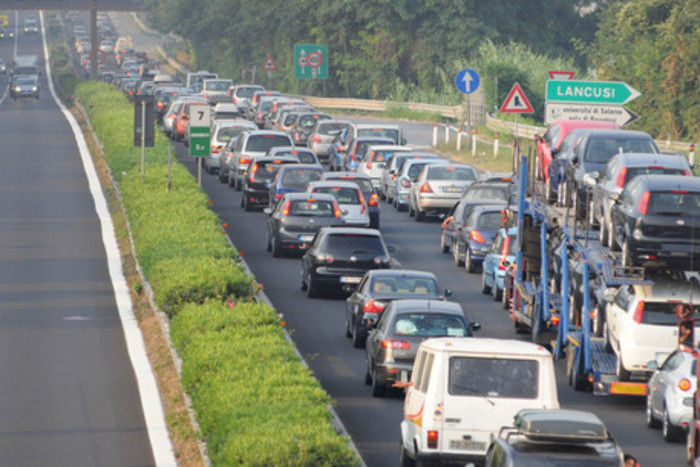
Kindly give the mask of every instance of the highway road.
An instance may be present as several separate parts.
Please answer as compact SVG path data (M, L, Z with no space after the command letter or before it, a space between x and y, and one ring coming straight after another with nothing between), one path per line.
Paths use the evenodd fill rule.
M212 208L229 227L228 232L277 309L284 316L294 341L316 376L335 401L335 408L368 466L377 467L396 465L398 461L399 425L402 415L402 398L400 394L381 399L373 398L364 382L364 349L354 349L344 333L344 300L342 296L326 299L308 299L300 289L300 258L275 259L265 249L265 231L266 215L261 212L245 213L240 207L240 194L220 183L216 177L203 174L203 188L213 200ZM480 276L455 267L450 256L439 253L439 220L417 223L405 213L398 213L389 205L382 203L382 232L387 243L395 247L397 259L407 268L430 270L437 275L443 286L454 290L453 300L461 304L467 317L483 324L478 336L489 337L527 339L527 336L516 335L502 308L480 292ZM567 385L563 362L556 362L560 403L565 408L592 411L599 415L626 451L635 455L643 466L680 466L685 464L684 445L665 443L657 430L648 429L645 424L643 399L627 397L595 397L591 394L576 392ZM127 30L133 36L135 47L152 51L160 38L142 33L125 14L111 14L118 31ZM399 122L404 126L409 145L430 146L433 124L408 122ZM186 155L186 148L179 143L177 150L179 157L196 177L196 161ZM367 119L351 118L356 121Z
M71 127L50 95L44 73L41 97L12 100L6 94L9 75L1 76L0 137L2 148L0 155L0 374L0 466L154 466L158 459L149 440L149 425L144 414L154 401L142 401L139 390L144 380L137 378L128 352L136 350L126 342L137 328L124 332L110 268L119 252L109 248L113 233L105 232L97 210L103 205L93 196ZM42 57L41 35L17 34L17 42L8 39L0 41L0 56L9 64L14 54L33 54ZM150 367L141 365L137 370L150 372ZM44 70L43 57L38 63Z

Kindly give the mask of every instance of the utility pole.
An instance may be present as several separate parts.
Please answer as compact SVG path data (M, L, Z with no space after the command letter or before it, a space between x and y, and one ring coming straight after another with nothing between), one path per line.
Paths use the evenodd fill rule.
M98 76L98 46L97 13L97 0L90 0L90 22L91 42L90 65L90 80L97 80Z

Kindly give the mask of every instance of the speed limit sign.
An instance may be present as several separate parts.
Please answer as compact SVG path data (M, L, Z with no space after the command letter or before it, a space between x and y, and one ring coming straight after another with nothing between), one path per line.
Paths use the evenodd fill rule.
M315 52L310 52L307 57L308 66L312 67L313 68L318 68L322 65L323 61L323 57L321 53L317 51Z
M105 52L100 49L97 50L98 54L98 64L102 65L103 64L105 63L106 57ZM92 54L89 55L89 60L92 61Z

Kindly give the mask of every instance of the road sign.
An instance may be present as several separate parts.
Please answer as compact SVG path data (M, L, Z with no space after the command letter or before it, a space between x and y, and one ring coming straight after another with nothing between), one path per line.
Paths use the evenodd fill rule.
M308 44L296 44L294 57L295 79L328 79L328 49L326 45Z
M190 133L189 152L190 156L201 157L206 157L210 156L210 131L211 109L209 105L192 105L190 112Z
M105 63L106 57L105 52L100 49L97 49L98 59L98 64L101 65ZM90 52L89 56L89 60L87 61L91 61L92 59L92 55Z
M525 95L520 85L516 82L513 86L500 109L500 112L505 113L533 113L534 109Z
M548 74L551 80L570 80L574 78L576 71L549 70L548 73Z
M135 97L134 105L134 147L153 147L155 138L155 116L154 97L149 95L139 95Z
M546 88L546 101L553 101L592 104L615 105L623 105L633 100L642 94L624 82L607 82L585 81L559 80L548 80Z
M549 125L555 121L560 120L599 121L608 121L616 123L619 127L623 127L639 119L639 115L634 113L622 106L614 106L592 105L551 102L550 102L545 102L545 123Z
M278 69L275 63L269 54L266 59L261 68L262 70L267 71L277 71Z
M455 80L455 84L458 90L462 93L466 94L470 94L477 90L479 86L480 82L480 78L477 72L471 69L462 69L456 76Z

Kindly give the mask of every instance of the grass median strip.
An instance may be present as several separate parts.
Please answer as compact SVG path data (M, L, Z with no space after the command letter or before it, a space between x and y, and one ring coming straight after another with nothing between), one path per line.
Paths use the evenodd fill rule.
M172 191L166 189L167 140L159 134L154 148L149 148L146 155L146 181L141 183L138 151L132 146L133 107L117 90L103 83L87 82L77 86L76 95L87 111L92 125L103 147L105 158L119 187L132 232L137 258L153 288L156 301L169 315L172 340L182 360L182 384L190 396L212 461L216 465L303 465L352 466L358 462L346 439L333 428L328 407L329 398L286 341L278 317L272 308L255 302L256 285L237 262L239 256L222 235L219 219L209 208L209 201L187 170L180 164L174 165Z

